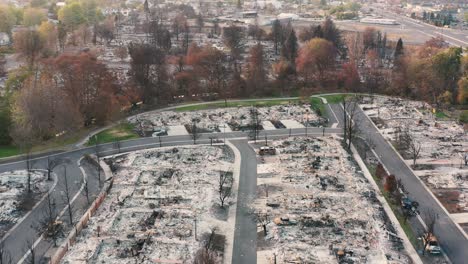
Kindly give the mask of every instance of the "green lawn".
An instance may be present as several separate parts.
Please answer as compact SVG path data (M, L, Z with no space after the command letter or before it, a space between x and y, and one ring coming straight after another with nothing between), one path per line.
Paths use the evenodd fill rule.
M325 107L325 105L320 98L316 97L311 97L310 100L311 108L317 112L317 114L323 117L324 116L326 112Z
M279 100L261 100L256 101L231 102L223 103L225 102L210 103L197 105L183 106L177 108L174 110L179 112L190 111L195 111L200 110L220 108L229 107L246 107L251 106L262 107L266 107L278 105L285 105L291 103L295 103L299 102L299 99L285 100L277 99Z
M342 94L339 94L335 95L331 95L321 96L326 99L329 104L335 104L340 103L342 102L344 97L350 95Z
M459 121L464 124L467 124L468 122L468 110L465 110L461 111L459 118Z
M0 158L8 157L18 155L20 154L20 151L18 147L9 145L11 146L0 146Z
M88 133L89 133L90 129L84 129L79 131L75 131L73 134L67 135L67 134L60 137L56 138L43 142L37 144L33 146L31 152L33 153L49 151L65 150L68 146L76 143ZM7 146L0 146L0 158L4 158L22 154L24 154L20 149L20 148L14 145L9 145Z
M107 143L131 139L140 137L134 132L134 125L129 123L121 123L121 124L103 131L99 133L94 137L90 138L90 139L87 144L89 146L96 144L96 139L99 144Z
M438 110L436 110L435 117L438 119L444 119L449 117L447 114L442 111Z

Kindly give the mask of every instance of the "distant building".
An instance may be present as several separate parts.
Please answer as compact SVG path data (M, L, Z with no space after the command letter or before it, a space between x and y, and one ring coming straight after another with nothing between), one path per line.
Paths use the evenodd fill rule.
M0 46L5 46L10 44L10 38L8 34L3 32L0 32Z
M256 18L258 15L257 11L246 11L242 12L242 18Z
M391 19L377 18L366 17L368 18L363 18L359 21L362 23L371 24L391 25L398 25L399 23L395 20Z
M282 20L298 20L300 18L299 15L291 13L282 13L277 16L277 19Z

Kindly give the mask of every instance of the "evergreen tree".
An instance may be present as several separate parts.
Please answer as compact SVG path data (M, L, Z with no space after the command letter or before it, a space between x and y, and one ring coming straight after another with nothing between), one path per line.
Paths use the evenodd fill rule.
M399 39L396 46L394 55L395 59L399 58L404 53L403 42L401 38L399 38Z
M276 56L278 53L278 47L281 42L282 34L282 26L279 20L277 19L273 21L272 28L272 34L274 46L275 54Z
M287 38L282 47L282 56L288 60L291 64L295 64L295 61L297 56L298 46L296 34L294 30L291 30Z

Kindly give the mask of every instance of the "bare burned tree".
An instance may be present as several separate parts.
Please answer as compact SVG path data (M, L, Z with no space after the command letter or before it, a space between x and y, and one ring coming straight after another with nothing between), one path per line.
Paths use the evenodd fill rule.
M70 160L59 158L51 159L49 155L47 158L46 168L47 172L47 180L50 181L51 179L51 174L54 169L61 164L70 162Z
M35 264L39 262L37 261L36 256L36 252L34 244L34 242L29 240L27 241L26 242L26 246L25 244L26 250L29 255L25 261L25 263L31 264Z
M196 144L197 139L199 139L201 135L200 132L200 130L197 125L197 120L192 120L191 129L191 136L193 140L193 143Z
M265 237L267 234L267 226L270 221L270 219L268 213L264 212L257 212L255 216L256 218L257 225L261 227L263 229L264 235Z
M219 195L220 204L223 209L224 205L227 198L231 196L232 192L232 188L234 180L231 172L220 171L219 176L218 186L217 190Z
M117 149L119 154L120 154L121 150L121 142L119 141L117 141L113 143L114 150L115 149Z
M257 139L260 131L261 125L261 121L259 118L258 111L256 107L252 107L250 110L250 115L251 119L250 124L250 128L249 137L255 141L255 143Z
M58 220L57 222L57 218L56 205L55 200L47 193L46 199L47 203L47 207L45 211L44 210L45 217L40 223L38 227L38 232L43 234L46 239L50 239L53 241L55 248L57 245L57 241L62 232L62 226Z
M196 255L193 263L196 264L216 264L217 262L216 254L212 251L208 249L204 248L203 248L199 250Z
M352 148L351 147L352 142L353 138L357 135L356 115L358 110L358 103L360 99L358 96L353 96L351 97L343 97L342 104L343 104L344 114L344 142L348 149Z
M434 235L435 225L437 221L438 216L437 215L433 210L427 210L424 214L424 221L425 223L427 228L425 233L424 233L422 237L423 239L423 254L425 254L425 252L428 246L431 241L432 236Z
M409 154L410 154L413 161L413 165L416 165L417 160L420 156L420 154L422 146L420 142L415 139L414 135L409 132L409 129L407 133L408 141L408 148Z
M192 263L199 264L212 264L219 263L218 258L216 251L220 251L220 245L224 245L225 241L225 237L217 234L217 228L211 228L211 233L203 233L203 247L197 251L194 262Z
M65 188L63 192L63 198L68 208L69 219L70 225L73 225L73 211L71 201L71 191L69 187L70 187L68 182L67 171L65 165L64 168L64 186Z
M25 157L25 161L27 173L27 189L28 193L31 193L31 173L33 165L32 161L31 160L31 150L29 147L26 151Z
M96 166L98 178L99 183L99 187L101 187L101 183L102 183L101 179L101 175L100 158L100 146L99 141L97 135L95 135L95 153L97 161L97 165Z
M269 194L270 186L267 184L262 184L261 186L266 198L268 198Z
M209 136L210 142L211 147L213 144L213 142L216 142L218 138L216 135L211 135Z
M0 264L11 264L12 262L12 260L9 252L7 250L4 241L0 241Z
M89 187L89 185L87 179L84 179L83 185L84 183L84 190L83 188L84 194L85 198L86 196L87 204L90 205Z

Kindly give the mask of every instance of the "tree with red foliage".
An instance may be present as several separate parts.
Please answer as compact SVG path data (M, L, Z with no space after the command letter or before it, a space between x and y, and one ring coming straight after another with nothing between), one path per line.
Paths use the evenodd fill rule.
M398 185L396 177L394 175L390 175L385 178L384 189L387 192L391 194L395 193L397 191Z
M168 90L168 77L166 65L166 57L164 52L160 49L154 46L147 44L142 44L130 43L129 48L129 53L131 57L131 70L130 72L133 80L141 90L142 98L145 103L159 103L170 98L170 94Z
M93 56L87 53L82 53L79 55L62 55L51 61L50 62L62 88L67 94L71 100L77 107L82 116L85 127L95 122L101 124L110 119L119 109L119 104L117 94L118 89L115 84L115 79L104 64L100 62Z
M302 79L306 85L313 81L317 81L321 85L327 78L326 74L333 69L335 64L336 50L332 43L324 39L319 38L315 38L303 45L299 51L298 59L297 57L296 62L296 67L299 74Z
M376 177L382 180L383 179L388 176L388 175L385 169L381 163L379 163L376 168L376 172L375 173Z
M250 95L257 94L264 94L264 89L267 83L267 79L264 60L264 55L263 46L259 43L250 49L249 56L247 63L246 74L246 79Z
M189 50L187 57L187 62L193 66L195 74L206 81L206 92L211 94L214 93L225 93L227 82L229 76L229 72L227 66L227 56L221 51L211 46L206 46L200 49L196 46L192 45Z
M344 64L343 63L342 69L343 67L343 77L344 87L346 91L357 92L358 92L361 85L361 82L357 66L354 62L349 62Z

